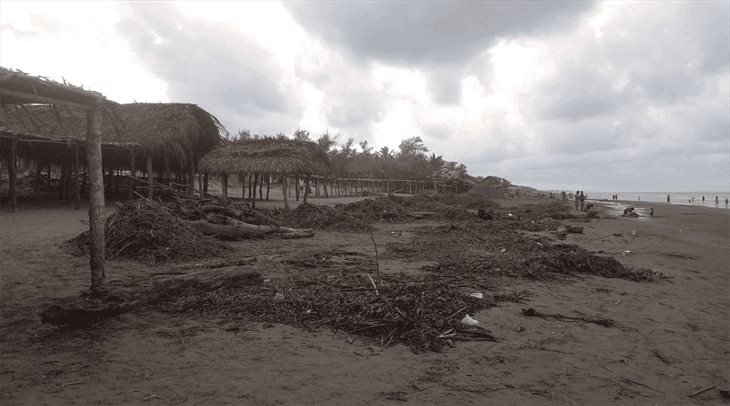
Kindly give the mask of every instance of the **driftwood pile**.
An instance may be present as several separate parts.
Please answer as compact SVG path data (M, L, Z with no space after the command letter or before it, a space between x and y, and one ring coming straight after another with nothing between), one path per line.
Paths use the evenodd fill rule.
M662 278L662 274L646 269L634 269L626 267L612 257L596 255L578 246L553 242L546 238L531 237L495 222L486 222L471 224L451 224L419 230L414 241L406 243L395 243L388 246L387 257L407 258L436 261L437 265L427 266L426 269L442 277L480 279L498 276L505 276L543 280L578 275L593 275L611 278L620 278L635 281L652 281Z
M193 260L221 253L227 248L224 244L195 230L190 223L179 217L165 205L152 200L140 199L123 205L107 219L105 226L106 248L105 252L107 259L131 259L150 264L165 262ZM77 255L88 255L89 235L88 231L64 243Z
M282 223L294 226L336 231L353 231L358 232L372 230L371 225L379 222L400 223L425 218L431 218L458 221L466 221L475 220L476 216L460 207L450 206L435 198L422 195L411 197L388 196L380 196L346 204L338 204L333 207L308 204L303 204L291 211L279 210L272 212L271 216L277 219Z
M127 258L150 264L165 262L179 262L217 255L228 247L218 240L227 241L262 238L268 235L275 235L287 239L313 237L312 229L297 229L286 227L274 220L260 213L250 209L247 205L233 203L227 200L210 196L204 198L172 193L170 201L166 203L142 198L119 205L118 211L108 218L105 225L106 249L106 259L116 259ZM88 231L64 243L77 255L88 255Z
M456 341L495 340L489 331L477 326L468 326L461 323L463 316L494 305L494 300L473 298L448 285L433 278L414 282L412 277L388 275L376 291L362 274L323 277L276 280L264 285L220 289L203 293L195 292L172 301L161 303L163 309L170 312L187 312L196 311L251 321L289 324L314 330L323 327L353 335L368 337L385 346L403 343L416 352L442 350L445 345L452 344Z
M278 210L272 213L272 216L287 224L293 226L335 231L367 231L371 229L370 223L364 221L336 207L305 203L290 211L284 210Z

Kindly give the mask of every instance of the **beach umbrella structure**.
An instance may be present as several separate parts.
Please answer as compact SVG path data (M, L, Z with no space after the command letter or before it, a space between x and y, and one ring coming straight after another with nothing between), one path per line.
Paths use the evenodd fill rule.
M226 130L215 117L196 105L179 103L143 103L121 104L106 101L101 115L105 118L101 128L102 148L106 184L114 186L108 190L119 195L120 183L129 199L133 198L136 187L152 199L154 189L149 182L144 188L135 184L136 173L141 170L149 181L157 174L157 182L170 183L173 174L177 183L184 182L193 189L195 185L196 164L199 158L222 142ZM15 139L18 143L18 156L36 163L37 181L40 177L42 167L47 168L50 177L50 164L61 168L61 196L65 185L80 183L77 176L73 176L74 182L68 182L70 170L63 170L71 166L85 165L86 161L77 162L73 159L76 148L84 152L83 135L87 120L82 110L74 106L63 106L33 105L0 109L0 135L7 139ZM130 174L126 181L120 181L119 176L122 172ZM79 197L77 192L76 196L77 206Z
M102 126L102 111L105 99L102 94L66 84L62 84L42 77L34 76L0 67L0 106L24 106L32 104L41 104L74 108L85 113L85 129L79 136L84 143L90 183L89 206L90 262L92 292L102 290L104 283L104 254L105 246L103 213L104 209L104 187L103 183L101 130ZM14 190L15 184L18 138L3 138L2 150L8 163L11 206L16 209ZM78 157L78 148L74 153Z
M255 206L255 192L257 183L260 192L264 179L267 183L271 176L280 176L282 183L282 191L285 207L289 208L288 197L288 180L293 177L297 181L303 177L306 184L304 194L305 203L308 195L310 178L314 175L327 175L330 171L330 161L326 153L314 142L285 139L264 138L238 141L227 143L213 150L202 158L199 163L199 171L220 176L222 185L222 193L225 198L228 194L228 175L239 175L239 179L247 178L253 181L253 188L249 187L252 206Z

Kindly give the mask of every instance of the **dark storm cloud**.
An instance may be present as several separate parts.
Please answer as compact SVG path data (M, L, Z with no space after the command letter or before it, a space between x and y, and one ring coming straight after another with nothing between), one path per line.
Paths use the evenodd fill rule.
M239 127L248 128L248 121L259 122L261 118L286 117L288 112L296 116L294 104L280 84L280 73L273 55L233 29L207 22L201 19L192 19L177 13L173 5L162 3L131 3L128 9L128 14L117 26L118 31L129 40L132 49L142 62L168 84L169 99L175 102L193 102L223 117L235 117L244 122L230 123L230 119L221 119L236 127L229 129L234 132ZM292 127L295 120L290 117L284 122L272 122L264 128L268 133Z
M331 43L345 48L360 56L400 63L449 62L467 59L490 45L495 37L511 34L532 33L573 24L580 14L593 7L593 3L588 1L494 1L472 2L288 2L284 3L297 22L311 32L315 33Z

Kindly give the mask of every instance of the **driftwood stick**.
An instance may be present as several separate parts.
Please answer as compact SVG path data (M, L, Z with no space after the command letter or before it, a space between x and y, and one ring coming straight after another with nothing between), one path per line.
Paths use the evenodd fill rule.
M367 274L367 276L369 279L374 288L377 297L378 295L379 297L379 293L378 288L375 282L370 274Z
M698 395L713 389L717 386L714 385L713 385L700 389L689 395L689 397L694 397Z

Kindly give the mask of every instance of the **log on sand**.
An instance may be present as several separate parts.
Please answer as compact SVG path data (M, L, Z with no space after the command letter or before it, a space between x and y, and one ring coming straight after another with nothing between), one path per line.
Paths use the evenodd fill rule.
M193 272L140 288L137 286L125 288L121 287L95 295L84 294L80 296L64 299L40 312L42 322L58 326L77 328L88 326L145 305L162 305L174 301L183 295L193 292L203 292L212 291L225 287L233 287L259 285L264 281L258 272L244 270L239 265L227 268L207 269Z
M312 229L298 229L275 225L259 225L242 222L233 218L224 216L217 219L216 223L222 222L223 224L214 224L209 216L207 221L203 220L199 221L192 221L188 222L193 228L205 235L211 236L218 239L230 241L235 241L247 239L263 238L265 234L271 234L276 233L280 234L283 239L310 238L314 235Z

